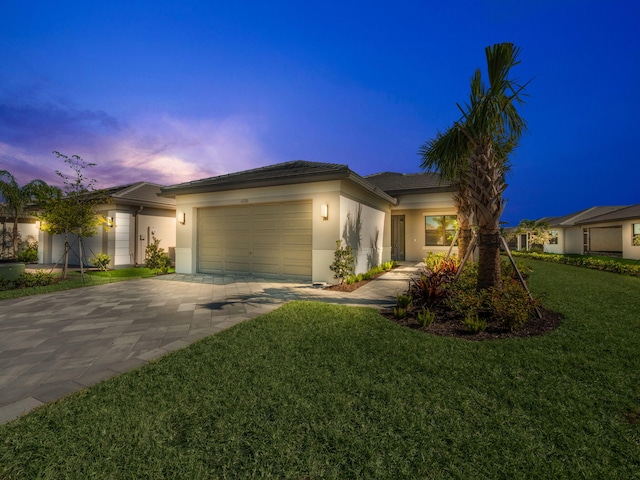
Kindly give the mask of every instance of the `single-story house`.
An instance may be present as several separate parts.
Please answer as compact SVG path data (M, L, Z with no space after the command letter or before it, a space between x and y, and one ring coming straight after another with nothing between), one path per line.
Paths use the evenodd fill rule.
M455 218L451 185L441 183L437 175L430 173L411 175L388 173L362 177L344 165L301 161L294 161L193 181L162 188L162 195L175 199L177 216L175 260L177 273L212 273L288 277L295 277L316 283L336 283L330 267L333 262L337 239L352 246L357 262L356 273L362 272L389 259L420 261L431 251L447 251Z
M611 212L590 218L582 223L585 245L589 251L603 251L603 247L619 249L622 258L640 260L640 204L636 204L628 207L618 209Z
M159 244L173 259L176 235L175 199L159 195L162 186L146 182L137 182L131 184L100 190L99 193L108 199L108 203L101 204L97 208L98 213L107 219L107 224L99 227L96 235L83 239L83 260L85 264L96 253L105 253L111 256L110 268L114 268L139 265L145 263L145 249L152 242L154 237L160 240ZM64 235L50 235L43 231L39 231L38 263L47 264L62 262L64 254ZM70 265L79 265L78 239L71 235L69 242L71 246L69 260Z
M640 247L637 253L633 247L634 235L634 227L640 235L640 205L631 206L594 206L568 215L557 217L545 217L539 220L548 223L550 230L550 240L544 244L544 251L548 253L563 254L591 254L596 255L619 256L626 258L640 258ZM528 249L526 233L518 237L518 249Z

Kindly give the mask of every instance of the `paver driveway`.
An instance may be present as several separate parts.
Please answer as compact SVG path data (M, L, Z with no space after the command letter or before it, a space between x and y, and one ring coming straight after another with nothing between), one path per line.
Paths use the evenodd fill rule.
M291 300L304 299L377 307L394 305L396 294L406 290L408 277L416 268L412 266L406 266L388 273L352 293L341 293L317 289L305 284L246 278L218 277L203 275L169 275L155 278L122 282L9 300L0 301L0 423L5 423L36 407L141 365L170 351L184 347L197 340L248 319L263 314Z

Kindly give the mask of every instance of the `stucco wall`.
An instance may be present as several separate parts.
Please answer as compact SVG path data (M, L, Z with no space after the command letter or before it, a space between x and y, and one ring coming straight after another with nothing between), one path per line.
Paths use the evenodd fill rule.
M355 273L363 273L382 263L383 235L385 224L385 212L368 206L345 197L340 198L340 212L341 238L345 244L351 246L356 262Z

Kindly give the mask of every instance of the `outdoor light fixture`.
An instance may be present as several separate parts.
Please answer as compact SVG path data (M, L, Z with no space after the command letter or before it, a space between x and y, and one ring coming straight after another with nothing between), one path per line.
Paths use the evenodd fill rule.
M321 218L322 216L323 220L328 220L328 205L326 204L321 204L320 208L321 214Z
M186 213L184 212L180 212L178 218L179 223L184 225L186 222Z
M109 216L107 217L106 218L106 224L109 228L113 227L113 218Z

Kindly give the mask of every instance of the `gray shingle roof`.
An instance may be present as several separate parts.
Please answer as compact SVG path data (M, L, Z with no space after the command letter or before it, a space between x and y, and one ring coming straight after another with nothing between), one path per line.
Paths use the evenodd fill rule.
M595 223L613 221L633 219L640 219L640 204L636 204L624 208L620 208L608 213L605 213L591 218L581 223Z
M124 203L161 208L175 208L175 199L161 196L159 196L162 187L161 185L145 182L137 182L132 184L117 186L101 190L97 193L113 198L118 203Z
M454 191L456 186L451 182L443 181L439 174L431 172L408 174L393 172L383 172L364 177L366 180L391 195L432 192L441 191Z
M375 185L367 181L357 174L349 169L347 165L315 162L297 160L203 179L170 186L162 188L162 194L168 196L230 190L242 188L252 188L344 179L348 179L388 202L395 204L396 200Z
M611 213L626 207L624 206L595 206L568 215L557 217L550 217L543 219L548 222L551 227L560 227L580 225L581 224L591 220L592 218Z

